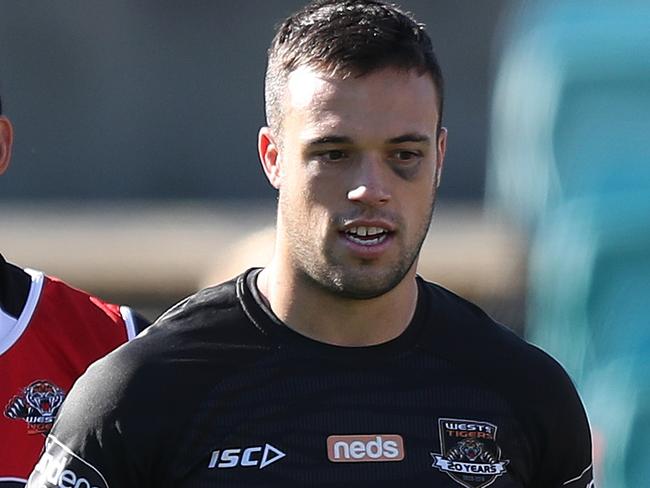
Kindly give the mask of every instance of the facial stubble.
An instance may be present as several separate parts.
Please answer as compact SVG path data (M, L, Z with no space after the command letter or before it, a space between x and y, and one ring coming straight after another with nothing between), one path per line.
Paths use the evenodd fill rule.
M334 246L328 245L328 239L331 238L332 228L339 228L340 221L354 219L362 216L367 217L368 212L358 211L356 215L337 216L326 227L323 235L315 235L311 232L305 232L305 229L316 229L307 216L296 215L297 213L289 200L279 194L279 209L283 216L286 242L289 250L288 255L292 261L291 266L295 273L298 286L306 286L319 289L338 298L357 300L368 300L384 295L401 283L416 262L431 223L435 206L436 188L434 184L430 196L429 211L419 227L414 244L406 249L409 243L402 240L403 252L394 263L387 265L377 264L374 259L360 260L352 266L336 256ZM398 233L393 237L403 239L406 229L400 217L391 218L397 225ZM385 272L378 273L372 269L385 266ZM372 217L380 217L380 212L374 212ZM322 223L313 222L320 229Z

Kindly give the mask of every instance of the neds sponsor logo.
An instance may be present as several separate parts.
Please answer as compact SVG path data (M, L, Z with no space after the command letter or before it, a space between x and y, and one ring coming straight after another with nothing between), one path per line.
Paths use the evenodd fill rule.
M404 459L405 454L403 440L400 435L392 434L372 435L333 435L328 437L327 442L328 457L331 462L379 462L400 461Z
M46 443L46 449L35 468L28 481L26 488L109 488L106 480L96 468L73 452L52 436L48 436Z

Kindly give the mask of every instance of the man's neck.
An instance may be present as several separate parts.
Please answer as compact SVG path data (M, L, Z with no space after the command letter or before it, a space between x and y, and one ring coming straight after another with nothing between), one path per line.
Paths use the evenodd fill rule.
M257 284L259 290L276 316L282 320L288 327L305 336L329 344L344 346L366 346L384 343L401 335L407 327L414 315L417 302L417 284L415 278L415 269L410 270L402 281L394 288L381 296L370 299L353 299L337 296L315 286L306 285L298 281L294 274L283 270L274 261L258 275Z

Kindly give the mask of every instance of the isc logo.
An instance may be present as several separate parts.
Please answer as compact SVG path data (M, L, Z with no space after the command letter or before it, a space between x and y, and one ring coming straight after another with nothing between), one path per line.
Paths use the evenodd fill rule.
M257 446L245 448L236 448L213 451L208 468L233 468L238 466L247 467L256 467L262 469L286 456L286 454L268 443L263 446Z
M404 449L402 436L398 435L383 434L381 435L335 435L329 436L327 440L328 456L329 460L333 462L374 462L401 461L404 457Z

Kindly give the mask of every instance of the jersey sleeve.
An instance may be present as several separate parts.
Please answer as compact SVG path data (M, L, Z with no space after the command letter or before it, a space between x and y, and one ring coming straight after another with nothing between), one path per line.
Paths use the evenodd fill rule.
M538 473L538 478L535 486L541 488L594 488L592 456L592 444L590 428L586 413L581 400L572 382L566 373L562 369L562 375L556 389L559 399L550 419L548 435L544 458Z
M155 443L155 417L141 419L142 408L137 408L136 402L125 400L132 388L138 388L139 382L130 377L128 363L122 370L116 367L122 360L122 353L118 350L91 366L74 385L63 405L57 420L46 442L45 448L27 483L28 488L56 488L66 486L86 486L100 488L130 488L152 486L142 480L147 471L148 453L151 449L144 449L145 443ZM142 397L137 394L137 399L141 401Z

